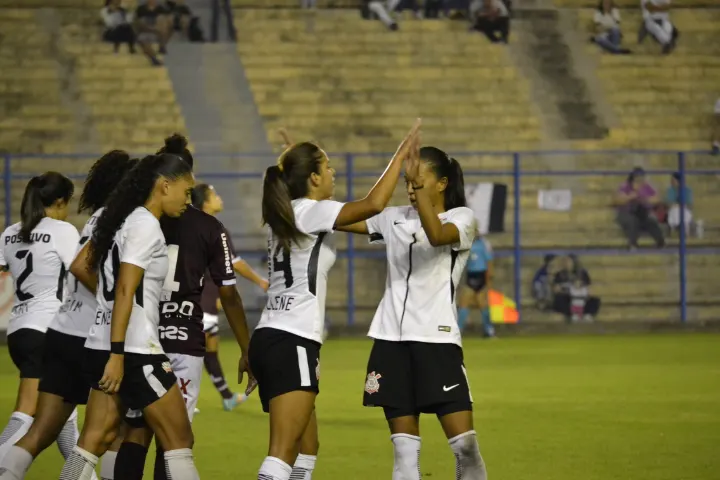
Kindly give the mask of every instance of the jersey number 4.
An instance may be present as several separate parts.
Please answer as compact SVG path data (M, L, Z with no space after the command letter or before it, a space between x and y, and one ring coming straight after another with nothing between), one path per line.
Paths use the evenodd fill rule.
M290 288L294 282L290 260L291 256L290 250L282 248L282 246L278 245L272 257L273 267L273 272L282 271L284 275L285 287ZM284 258L280 261L280 255Z

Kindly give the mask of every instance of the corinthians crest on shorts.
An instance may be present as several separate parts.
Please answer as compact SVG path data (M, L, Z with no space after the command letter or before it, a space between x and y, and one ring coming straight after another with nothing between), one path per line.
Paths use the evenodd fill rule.
M379 379L382 378L382 375L373 371L368 374L365 385L365 390L368 394L372 394L378 392L380 387L379 383Z

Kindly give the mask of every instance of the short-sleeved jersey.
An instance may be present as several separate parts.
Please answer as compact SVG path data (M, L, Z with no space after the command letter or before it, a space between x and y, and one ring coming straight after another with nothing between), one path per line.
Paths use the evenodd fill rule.
M90 328L85 346L93 349L110 350L111 330L110 325L115 298L115 287L121 263L131 264L143 269L144 273L133 299L133 306L126 334L125 345L125 352L144 354L164 354L159 339L159 306L163 283L168 271L168 252L159 221L145 207L137 207L125 220L114 236L114 242L104 256L98 274L99 279L96 298L98 303L94 324Z
M38 224L31 233L31 243L23 243L18 237L22 224L17 223L7 228L0 239L0 265L6 265L15 283L15 300L7 331L10 334L20 329L27 328L45 332L64 301L66 286L66 276L74 256L79 237L77 229L69 223L45 217Z
M469 261L468 259L467 268L468 272L482 272L487 270L488 264L493 258L493 251L489 241L485 238L480 237L474 241L470 250Z
M205 336L203 331L201 299L204 283L215 283L221 285L236 285L236 279L232 264L233 250L229 235L221 222L211 215L190 206L180 218L161 218L161 225L168 247L169 270L164 284L160 307L160 338L165 352L201 356L205 354Z
M303 198L292 201L297 229L306 236L293 244L290 250L283 249L274 234L269 229L268 246L268 260L269 280L268 299L257 328L272 328L282 330L321 343L324 323L327 276L337 257L331 239L336 219L344 204L330 200L317 201Z
M51 329L70 335L86 338L89 330L94 321L97 308L97 298L79 282L72 274L68 273L67 281L68 287L68 293L64 303L50 324ZM80 233L80 239L76 249L76 255L92 236L97 220L102 212L102 208L96 211L88 220Z
M477 229L476 222L472 210L466 207L460 207L438 214L442 224L451 223L458 228L460 240L457 244L434 247L430 244L424 231L417 211L411 207L391 207L366 222L371 241L386 244L388 266L385 292L371 324L369 337L390 341L414 341L432 343L453 343L461 346L461 336L457 323L456 290L466 264Z

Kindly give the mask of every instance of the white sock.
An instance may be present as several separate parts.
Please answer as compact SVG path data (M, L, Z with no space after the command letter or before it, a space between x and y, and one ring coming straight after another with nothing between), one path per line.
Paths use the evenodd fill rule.
M280 459L279 458L267 456L261 466L258 475L258 480L289 480L292 472L292 467Z
M487 480L487 473L484 462L481 456L477 440L475 431L471 430L452 438L448 441L453 452L456 458L456 480Z
M394 463L392 480L420 480L421 476L420 472L419 461L421 442L421 437L405 434L395 434L390 437L394 447Z
M57 445L61 453L65 460L70 456L74 447L77 443L79 436L77 425L77 410L75 409L63 427L56 440Z
M59 480L91 480L95 474L94 470L98 462L98 457L76 445L71 454L66 461L60 474Z
M21 448L13 445L0 463L0 479L15 480L22 480L33 461L32 454Z
M199 480L200 478L193 460L192 450L188 448L183 449L177 449L164 452L165 465L168 480Z
M21 412L13 412L7 425L0 435L0 462L13 445L26 434L33 422L33 417Z
M115 463L117 456L117 452L108 451L102 456L101 461L100 474L101 480L114 480L114 473Z
M290 476L290 480L312 480L312 473L315 467L317 456L313 455L298 454Z

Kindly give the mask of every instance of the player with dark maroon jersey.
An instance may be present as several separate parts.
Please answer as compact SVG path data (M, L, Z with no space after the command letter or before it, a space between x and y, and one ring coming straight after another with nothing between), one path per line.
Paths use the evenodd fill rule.
M218 304L219 292L217 286L210 275L206 275L206 280L203 287L201 302L203 314L203 321L206 338L206 350L204 360L205 367L214 385L222 397L223 408L229 412L248 398L244 393L235 393L231 391L225 379L218 355L219 346L218 331ZM223 207L222 199L211 185L205 184L197 184L192 193L192 205L210 215L215 215L222 211ZM249 266L246 261L239 257L233 256L232 263L235 272L267 291L268 285L267 279L262 277ZM235 251L231 243L231 252Z
M232 264L233 252L226 229L216 218L190 206L185 213L177 218L162 217L161 226L167 244L169 264L160 303L160 342L170 362L186 404L188 416L192 420L198 398L205 353L205 338L201 297L204 282L213 282L219 286L219 297L242 352L239 372L249 372L246 359L249 335L241 299L236 288L236 278ZM138 413L129 411L126 420L130 426L116 461L115 477L125 479L141 479L148 447L152 434L143 423ZM178 134L167 139L160 152L178 155L192 166L194 159L186 147L187 140ZM155 465L155 479L166 478L162 452L158 449ZM248 387L255 382L250 377Z

